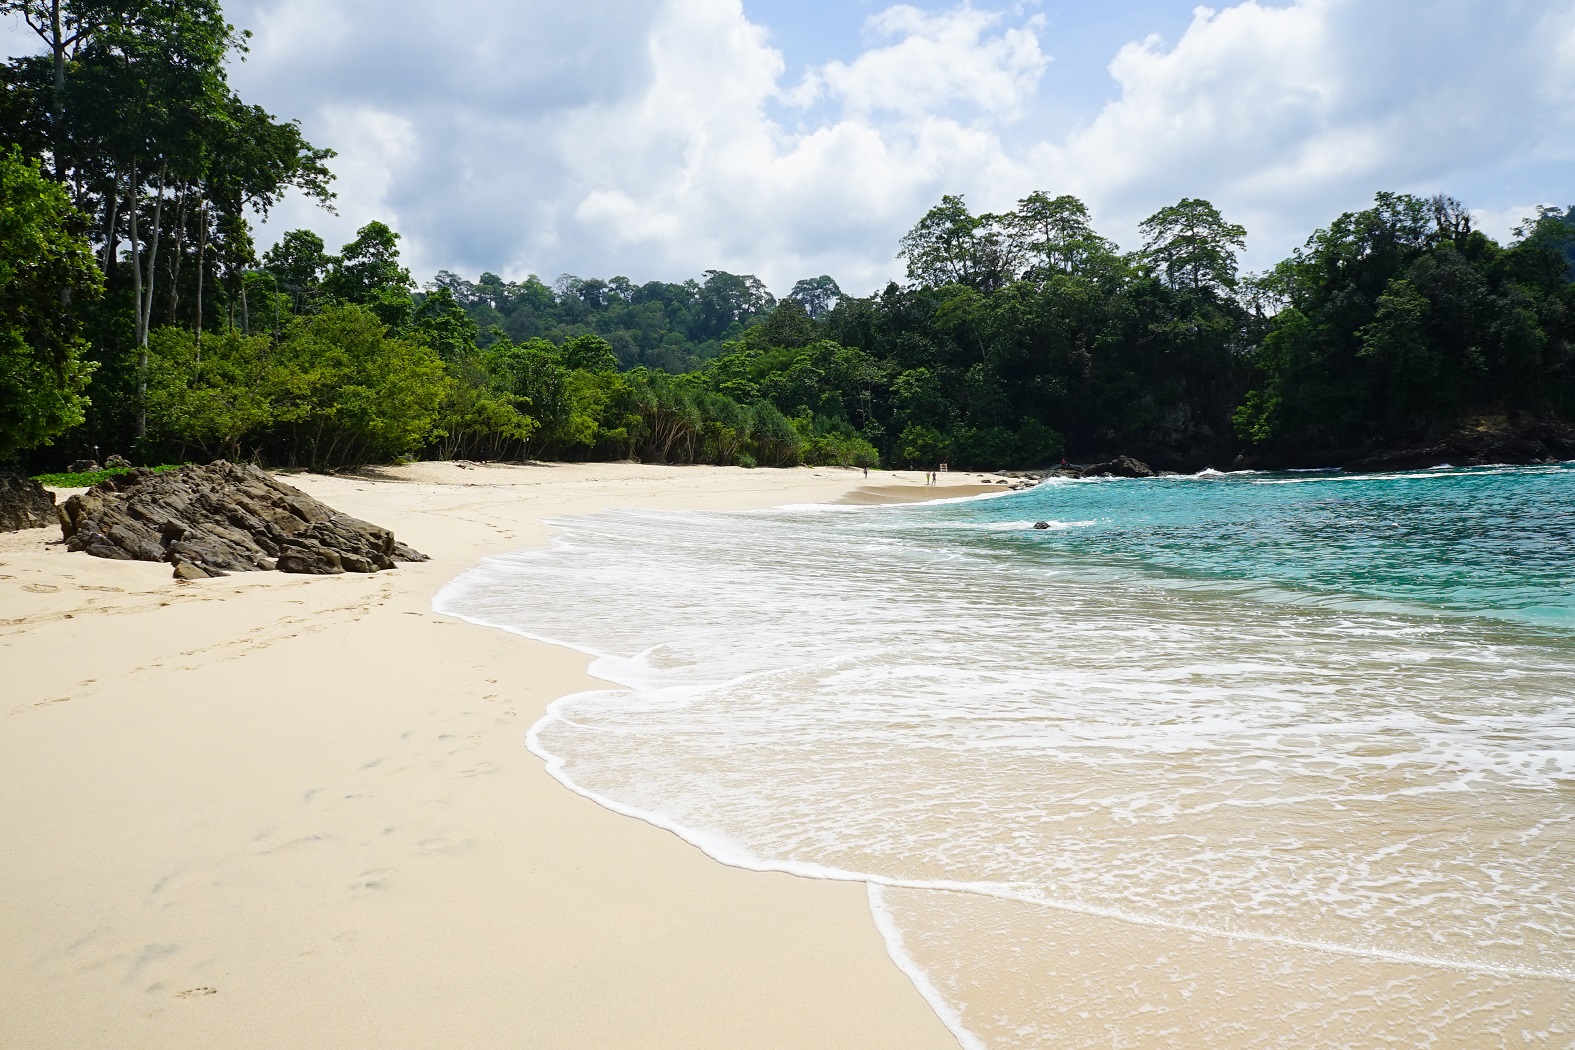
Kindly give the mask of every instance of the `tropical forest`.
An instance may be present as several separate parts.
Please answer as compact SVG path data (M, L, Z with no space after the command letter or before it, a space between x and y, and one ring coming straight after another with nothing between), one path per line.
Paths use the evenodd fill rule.
M1338 465L1441 438L1483 419L1513 430L1568 434L1575 400L1575 208L1543 208L1503 244L1480 232L1465 204L1448 197L1379 192L1366 208L1333 217L1288 258L1261 274L1240 269L1248 232L1205 199L1181 198L1141 223L1141 243L1120 246L1096 230L1077 197L1035 191L1002 213L975 212L961 196L944 196L892 247L894 280L870 296L846 294L831 275L808 276L776 294L754 275L711 270L679 282L584 276L413 275L401 260L399 231L374 221L341 246L302 228L259 246L254 225L290 193L334 208L334 152L307 142L297 124L243 101L228 84L226 65L248 46L214 0L41 3L6 0L0 11L27 20L42 49L0 67L0 460L36 473L114 454L140 464L233 460L324 471L411 459L536 460L634 459L666 463L1033 468L1128 453L1167 469Z

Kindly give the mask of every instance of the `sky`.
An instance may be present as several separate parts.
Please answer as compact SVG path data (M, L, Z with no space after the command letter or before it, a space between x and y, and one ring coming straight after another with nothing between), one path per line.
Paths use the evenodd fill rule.
M1453 194L1474 210L1483 229L1502 239L1538 204L1575 204L1575 0L1257 0L1208 8L1174 0L883 3L878 0L451 0L440 6L406 0L226 0L229 20L253 33L250 54L230 72L241 97L301 124L310 142L337 150L337 216L292 199L267 218L258 242L304 225L337 247L374 217L395 227L418 281L444 268L461 273L680 280L713 268L758 275L780 295L797 279L829 272L849 293L864 294L904 275L896 240L944 193L962 193L975 211L1002 211L1033 190L1080 195L1100 230L1126 248L1139 247L1141 219L1184 197L1205 197L1249 230L1246 267L1266 269L1343 211L1364 207L1378 190ZM19 28L0 25L17 51Z

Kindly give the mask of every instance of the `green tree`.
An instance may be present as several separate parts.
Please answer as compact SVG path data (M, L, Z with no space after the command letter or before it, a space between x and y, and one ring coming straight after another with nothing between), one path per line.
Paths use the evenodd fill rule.
M935 429L919 423L910 423L903 431L900 438L900 456L910 466L933 467L946 460L949 452L949 444L943 435Z
M1226 221L1212 204L1205 200L1186 198L1176 204L1161 209L1139 225L1145 239L1143 253L1157 268L1171 286L1198 291L1224 292L1234 288L1237 282L1238 262L1237 252L1245 247L1246 228Z
M559 352L565 368L590 372L613 372L617 370L617 359L610 343L596 335L580 335L565 341Z
M394 336L369 307L339 303L293 321L276 349L268 396L273 406L273 425L267 446L275 460L323 468L383 462L418 452L432 437L451 383L440 357L424 341Z
M401 328L410 322L414 305L411 293L415 286L408 270L401 265L397 243L401 237L384 223L373 221L360 228L355 239L343 247L339 256L331 260L329 272L322 282L323 292L341 301L369 307L388 327Z
M478 334L478 327L456 300L450 288L439 287L425 296L420 306L415 310L410 326L411 332L423 334L444 361L455 362L475 352Z
M65 188L43 176L37 163L24 161L15 147L0 152L0 461L48 441L82 421L86 402L83 393L92 369L83 359L85 345L71 300L96 295L101 287L101 277L90 246L80 232L84 218L71 207Z
M1115 245L1095 232L1087 206L1075 196L1065 195L1052 198L1041 191L1035 191L1018 202L1018 209L1002 218L1016 252L1031 261L1031 273L1045 277L1052 273L1073 274L1110 266L1115 254Z
M958 284L989 290L1000 286L1015 276L1016 260L1011 241L1002 230L999 218L988 214L974 216L961 195L946 195L900 240L898 257L906 260L909 279L927 286Z
M796 282L786 299L797 302L811 320L821 320L828 316L843 294L837 282L830 275L821 275L814 278L808 278Z
M211 336L199 343L194 332L166 326L155 330L150 336L147 392L148 438L173 459L184 460L193 457L240 459L247 455L247 443L259 441L273 419L271 340L232 331Z
M282 293L289 296L293 311L298 314L306 312L318 299L321 283L331 263L331 259L326 253L323 238L308 230L293 230L285 233L276 244L265 252L262 261L263 269L275 278Z

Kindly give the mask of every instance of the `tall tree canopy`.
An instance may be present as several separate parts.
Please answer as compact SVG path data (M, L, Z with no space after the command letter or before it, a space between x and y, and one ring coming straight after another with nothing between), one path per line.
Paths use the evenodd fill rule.
M83 360L84 346L73 304L98 293L102 279L81 229L85 219L71 207L65 188L43 176L36 163L23 160L17 147L0 151L0 461L8 460L18 452L44 443L81 422L86 404L83 394L92 366Z

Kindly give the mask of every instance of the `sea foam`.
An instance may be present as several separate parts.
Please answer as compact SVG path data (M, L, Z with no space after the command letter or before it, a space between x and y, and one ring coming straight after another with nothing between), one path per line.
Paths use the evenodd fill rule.
M899 961L963 1039L990 1046L1109 1045L1105 1029L1076 1019L1138 1010L1120 1031L1135 1046L1179 1030L1210 1039L1210 1017L1255 1016L1267 991L1322 994L1254 1035L1213 1045L1293 1046L1391 1037L1458 1046L1517 1040L1502 1018L1547 1037L1575 1005L1575 850L1568 796L1575 783L1575 638L1558 622L1569 596L1548 580L1568 579L1566 473L1432 472L1422 507L1396 507L1389 478L1356 479L1345 503L1253 504L1312 489L1259 487L1262 476L1048 487L967 505L736 514L627 512L555 522L552 546L490 559L439 595L439 610L578 648L596 657L591 672L618 687L557 700L528 739L558 779L608 806L677 832L726 864L869 882L876 915ZM1508 530L1495 551L1447 519L1466 500L1539 512L1550 547ZM1066 986L1068 950L1128 991ZM1384 574L1423 557L1456 559L1452 576ZM1360 573L1355 527L1386 566ZM1222 532L1250 539L1226 566L1218 548ZM1217 989L1211 1005L1172 994L1188 984ZM1335 565L1310 574L1296 560L1323 556ZM1400 537L1377 524L1397 516L1408 524ZM1034 519L1080 526L1032 531Z

